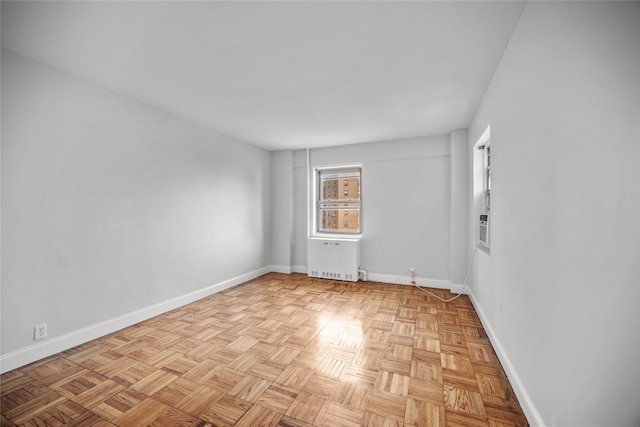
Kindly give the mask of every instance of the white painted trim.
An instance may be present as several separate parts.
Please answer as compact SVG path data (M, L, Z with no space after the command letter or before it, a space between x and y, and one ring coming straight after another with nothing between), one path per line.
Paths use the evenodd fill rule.
M270 271L279 273L290 274L294 272L294 268L291 266L287 266L271 265L270 267Z
M411 278L407 276L399 276L367 272L367 280L394 284L411 285ZM427 287L441 289L445 289L449 290L451 287L451 282L446 280L423 278L415 278L416 284L417 284L423 287Z
M490 324L485 314L471 290L469 289L468 295L482 323L484 328L488 335L491 343L499 359L512 386L529 424L536 427L545 427L544 421L535 406L522 381L516 371L501 343Z
M459 284L453 284L453 282L450 286L450 292L457 294L462 294L469 295L470 290L468 286L467 285Z
M468 286L452 284L450 281L436 279L422 278L416 278L416 282L419 286L440 289L445 289L449 290L453 293L460 293L461 288L463 290L462 294L467 294L468 290ZM409 277L375 273L367 273L367 281L372 281L386 283L406 285L412 285L411 280ZM272 271L289 274L293 272L294 273L308 274L308 268L305 266L294 266L290 267L276 266L271 265Z
M307 238L330 239L353 239L360 240L363 236L363 215L360 216L360 231L357 233L349 233L345 232L341 233L322 232L318 231L318 213L319 209L317 201L318 201L319 180L318 176L319 172L327 170L352 169L360 169L360 174L361 184L364 180L364 163L329 164L311 167L310 155L308 155L307 169L308 173L308 229ZM359 201L361 215L363 211L362 196ZM312 167L313 175L309 174ZM362 185L360 190L362 193Z
M300 266L294 265L293 268L293 272L296 273L308 274L308 270L307 266Z
M272 271L272 266L267 266L190 293L129 313L38 343L0 356L0 373L4 373L87 342L114 332L208 296L251 280Z

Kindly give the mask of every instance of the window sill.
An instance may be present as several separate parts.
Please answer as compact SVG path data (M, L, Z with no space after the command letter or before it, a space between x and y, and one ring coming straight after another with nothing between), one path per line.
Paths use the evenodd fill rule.
M360 232L360 234L342 234L322 233L316 233L309 238L316 239L328 239L349 240L361 240L363 236Z

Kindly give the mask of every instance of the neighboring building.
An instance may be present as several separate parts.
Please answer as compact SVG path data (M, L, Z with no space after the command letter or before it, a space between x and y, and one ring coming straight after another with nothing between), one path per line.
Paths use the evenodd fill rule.
M321 230L334 230L359 232L360 228L360 220L359 209L354 209L353 206L347 203L336 203L331 206L339 209L321 209ZM329 179L322 180L322 200L360 200L360 180L359 176L355 177L349 173L337 174Z

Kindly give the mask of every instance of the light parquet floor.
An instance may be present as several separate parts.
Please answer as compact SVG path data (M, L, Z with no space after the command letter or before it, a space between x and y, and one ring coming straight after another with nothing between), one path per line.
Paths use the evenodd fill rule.
M288 275L272 273L1 376L1 426L272 426L295 427L322 426L522 426L528 424L470 300L464 295L447 305L413 287L372 282L352 283L315 279L299 274ZM444 297L452 296L447 291L433 290Z

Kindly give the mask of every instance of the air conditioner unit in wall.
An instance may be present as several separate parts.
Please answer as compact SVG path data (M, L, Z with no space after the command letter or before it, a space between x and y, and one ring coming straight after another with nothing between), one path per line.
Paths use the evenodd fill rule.
M311 238L308 241L307 253L308 261L308 276L313 277L358 282L358 271L360 264L360 239L333 239Z
M480 243L487 248L489 248L489 215L487 214L480 215L479 236Z

